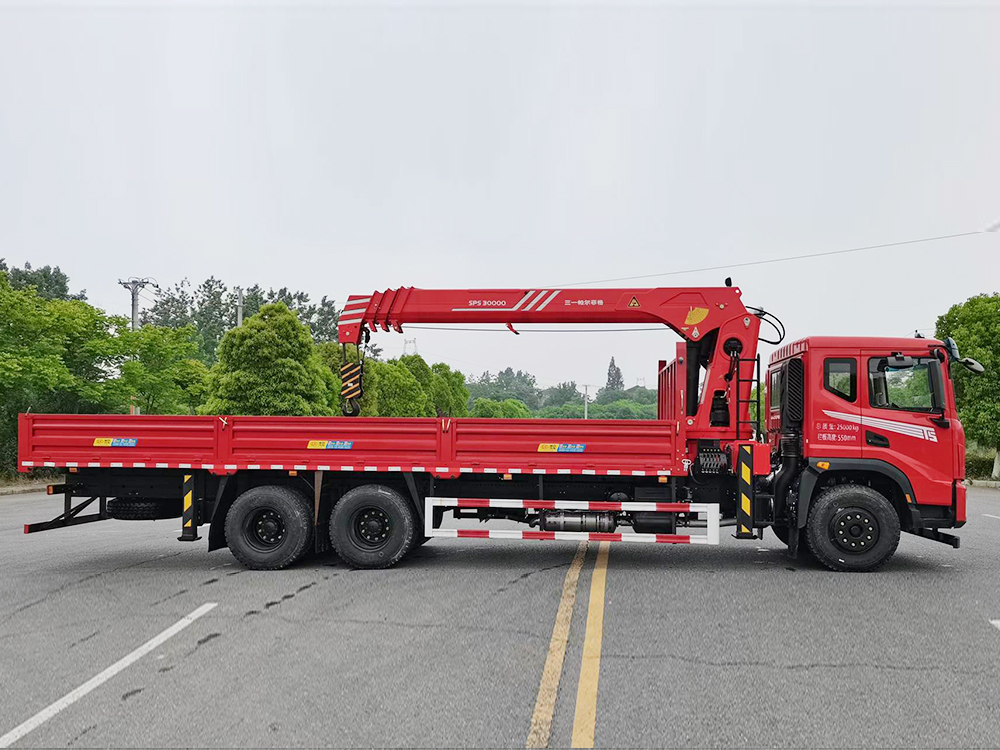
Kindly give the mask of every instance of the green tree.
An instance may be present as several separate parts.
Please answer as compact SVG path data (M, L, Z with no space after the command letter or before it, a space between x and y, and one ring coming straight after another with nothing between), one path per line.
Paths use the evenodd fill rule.
M16 290L23 290L29 287L34 287L39 297L48 300L86 300L85 289L75 294L70 293L68 276L57 266L53 267L48 265L38 268L32 268L31 264L26 262L23 268L9 268L4 259L0 257L0 272L6 272L11 289Z
M143 324L177 327L192 324L196 326L199 342L199 357L208 364L214 363L216 349L223 334L237 325L238 291L213 276L201 283L193 291L189 281L184 279L172 287L157 289L156 302L141 314ZM247 320L260 312L264 305L281 302L298 315L299 319L309 327L315 343L336 342L339 313L334 301L325 296L316 304L311 303L309 295L301 291L293 291L285 287L277 290L264 288L257 284L243 290L243 319Z
M480 397L475 400L470 416L480 418L521 418L526 419L532 417L532 413L524 403L514 399L506 399L501 401Z
M524 403L516 399L506 399L500 403L501 411L501 417L508 419L527 419L532 417L532 412Z
M193 324L193 317L194 299L190 289L190 284L186 278L169 288L156 288L156 300L151 306L141 312L140 317L142 324L149 324L164 327L173 327L177 328Z
M656 404L658 394L656 389L647 388L637 385L624 391L625 397L629 400L642 404Z
M180 402L183 406L177 412L194 414L207 397L208 393L207 388L208 384L209 370L201 360L191 358L179 360L173 365L173 380L180 390Z
M469 392L466 383L464 374L456 370L452 370L446 363L436 363L431 366L432 373L440 378L446 383L450 403L448 411L441 416L463 417L468 413ZM440 395L433 398L436 407L444 403ZM432 380L432 391L434 386Z
M379 416L405 417L410 416L435 416L432 403L410 370L401 362L378 363L376 368L378 412Z
M759 425L762 432L766 432L767 428L766 420L767 414L767 390L766 383L760 384L760 402L761 408L760 421ZM751 402L749 406L751 423L755 424L758 416L757 407L758 386L754 385L752 389L750 398Z
M540 401L543 407L559 407L582 398L578 391L575 381L567 381L545 389L541 392Z
M219 360L211 370L208 382L208 401L199 409L200 413L275 415L331 415L336 402L335 377L316 351L308 329L284 303L264 305L259 313L244 321L244 326L230 330L223 337L218 349Z
M11 473L16 467L17 414L30 410L38 412L99 412L107 410L106 384L122 360L113 332L126 324L124 318L110 318L81 300L43 298L34 283L15 290L9 282L7 273L0 271L0 429L0 473Z
M624 390L624 382L621 370L616 364L612 355L608 368L607 381L605 387L608 391L617 391L619 392Z
M432 372L430 367L419 354L405 355L398 357L398 361L406 367L413 375L426 394L431 389Z
M197 353L196 330L191 326L176 329L146 325L134 331L124 329L119 332L119 339L127 358L120 366L120 374L107 388L109 395L114 393L116 410L125 411L132 402L145 414L177 414L192 413L204 398L207 369L203 363L193 359Z
M961 303L953 306L936 321L936 338L952 337L958 345L961 355L974 358L984 366L985 372L977 376L955 362L949 368L954 381L959 416L968 437L984 446L998 449L992 472L992 479L1000 479L1000 293L976 295Z
M191 314L191 319L196 328L199 341L199 357L208 365L216 360L216 350L223 335L227 329L227 312L223 304L227 289L224 283L212 276L197 287L193 294L193 308Z
M502 418L503 414L501 403L495 400L484 397L476 398L470 411L470 416L476 418Z
M472 401L480 397L488 398L496 401L500 401L510 398L518 400L525 404L531 409L537 409L540 404L540 391L537 386L535 377L529 373L519 370L515 371L509 367L493 375L489 372L483 373L479 379L468 384L468 390Z

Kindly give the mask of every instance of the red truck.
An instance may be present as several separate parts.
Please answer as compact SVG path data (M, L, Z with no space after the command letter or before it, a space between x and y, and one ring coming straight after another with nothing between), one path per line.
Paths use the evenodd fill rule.
M411 287L349 298L339 322L339 342L363 346L372 332L419 323L502 323L512 330L520 323L657 323L680 335L672 360L659 362L657 420L507 420L435 418L78 415L20 414L18 468L66 467L66 482L48 489L64 496L64 512L53 520L24 526L30 533L112 518L131 520L181 518L181 541L195 541L206 524L210 550L226 547L248 568L279 569L311 552L333 548L347 564L360 568L388 568L430 537L718 544L721 527L730 527L737 539L758 539L769 526L794 554L809 554L833 570L870 571L888 561L903 531L958 547L960 539L941 530L965 524L964 434L956 412L950 365L983 370L974 360L960 358L955 342L916 338L812 337L780 347L769 361L766 405L756 403L767 428L752 422L750 406L760 392L759 334L762 322L781 324L762 309L748 308L730 282L719 288L419 290ZM343 365L344 414L356 416L363 391L363 361ZM499 519L520 523L523 529L489 528L481 523ZM445 515L477 524L444 522Z

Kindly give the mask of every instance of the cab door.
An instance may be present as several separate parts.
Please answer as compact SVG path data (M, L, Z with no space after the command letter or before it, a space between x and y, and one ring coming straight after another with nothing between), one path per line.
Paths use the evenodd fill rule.
M809 443L809 455L825 458L859 459L862 455L861 450L862 440L861 415L862 391L865 385L863 369L859 368L859 348L827 348L809 352L810 362L809 383L811 387L808 403L811 409L811 429L806 432Z
M902 471L909 479L915 494L914 502L930 504L951 504L953 471L954 431L949 420L942 418L946 401L940 360L931 356L905 356L879 350L862 350L862 364L867 379L862 408L862 454L864 458L885 461Z

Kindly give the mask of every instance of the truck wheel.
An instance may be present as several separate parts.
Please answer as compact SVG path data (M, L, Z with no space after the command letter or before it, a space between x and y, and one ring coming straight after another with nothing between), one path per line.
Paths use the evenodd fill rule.
M182 501L178 499L142 499L125 497L109 499L106 505L107 513L110 518L121 520L154 520L178 518L182 516L183 512Z
M809 549L819 562L832 570L862 572L875 570L883 565L895 552L900 536L900 524L898 515L889 500L874 489L863 485L843 484L825 489L810 507L806 530L806 539Z
M225 529L227 543L233 555L246 567L258 570L274 570L286 567L301 559L310 548L313 534L313 507L306 497L295 490L280 486L262 486L250 489L235 499L226 516Z
M334 507L330 522L331 543L345 563L352 567L362 569L377 569L390 567L400 560L413 546L417 538L416 519L411 504L393 489L380 485L367 485L352 489L343 495Z

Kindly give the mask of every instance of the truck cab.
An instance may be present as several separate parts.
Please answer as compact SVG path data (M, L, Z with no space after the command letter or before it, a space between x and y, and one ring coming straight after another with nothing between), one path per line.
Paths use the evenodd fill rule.
M884 546L896 523L877 517L860 496L875 493L884 498L896 514L900 530L958 546L958 539L939 530L962 526L966 521L964 475L965 435L957 414L949 363L958 357L953 344L924 338L810 337L783 346L771 356L767 376L766 429L776 468L775 493L775 531L793 547L805 539L811 504L832 493L838 497L814 537L833 543L825 552L835 554L842 567L861 567L869 552ZM783 473L787 482L777 481Z

